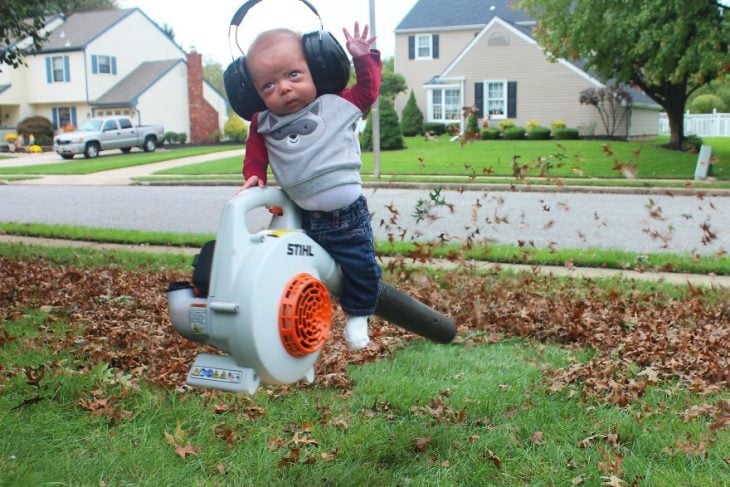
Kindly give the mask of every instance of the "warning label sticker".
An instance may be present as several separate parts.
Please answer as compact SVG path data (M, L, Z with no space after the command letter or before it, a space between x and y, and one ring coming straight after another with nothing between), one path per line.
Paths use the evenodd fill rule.
M197 334L208 335L207 305L194 304L189 307L189 320L192 332Z

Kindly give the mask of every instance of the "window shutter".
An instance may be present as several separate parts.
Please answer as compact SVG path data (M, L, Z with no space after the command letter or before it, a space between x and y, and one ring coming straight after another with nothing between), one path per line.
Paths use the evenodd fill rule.
M484 103L484 82L477 82L474 84L475 100L475 105L477 109L477 118L484 118L484 109L483 111Z
M52 62L50 57L46 57L45 62L46 60L46 67L47 83L50 83L49 84L53 82L52 73Z
M65 80L66 82L70 82L70 65L69 58L68 56L64 56L64 70Z
M58 112L57 108L52 108L52 120L54 129L58 129L59 128L58 123L59 125L58 116Z
M410 59L414 59L415 57L415 36L411 35L408 38L408 58Z
M116 58L117 57L113 56L111 58L111 71L113 75L116 75L117 73L117 69Z
M511 80L508 84L507 107L507 118L516 118L517 116L516 112L517 106L517 82Z
M92 64L92 72L93 74L97 74L98 72L98 64L97 55L93 55L91 56Z
M74 127L78 126L77 125L77 111L76 107L71 107L71 122Z
M438 34L434 34L433 36L432 34L432 58L434 59L438 59L439 57L439 36Z

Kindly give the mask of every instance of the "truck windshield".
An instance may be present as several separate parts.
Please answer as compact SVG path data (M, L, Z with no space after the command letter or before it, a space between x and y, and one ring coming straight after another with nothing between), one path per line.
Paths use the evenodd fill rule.
M85 120L79 124L78 131L89 131L91 132L100 131L101 125L101 121L95 120Z

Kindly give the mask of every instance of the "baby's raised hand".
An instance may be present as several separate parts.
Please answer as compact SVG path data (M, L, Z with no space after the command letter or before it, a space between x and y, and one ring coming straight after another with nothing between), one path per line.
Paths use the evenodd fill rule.
M357 57L365 55L369 53L372 45L375 41L377 37L368 38L368 32L369 28L367 24L364 27L361 34L360 31L359 23L355 22L353 34L351 35L347 29L343 27L343 31L346 41L346 46L348 51L352 57Z

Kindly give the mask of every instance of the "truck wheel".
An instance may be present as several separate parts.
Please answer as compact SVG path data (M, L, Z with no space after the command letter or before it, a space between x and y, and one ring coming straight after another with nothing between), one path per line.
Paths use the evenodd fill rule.
M120 149L122 153L127 154L131 151L131 147L125 147Z
M72 154L61 154L61 157L66 160L70 160L73 159L74 155Z
M86 145L84 152L84 157L88 159L92 159L97 157L99 154L99 147L98 143L94 142L91 142Z
M145 140L143 146L143 150L146 152L153 152L156 150L157 146L157 142L156 138L152 136L148 136Z

